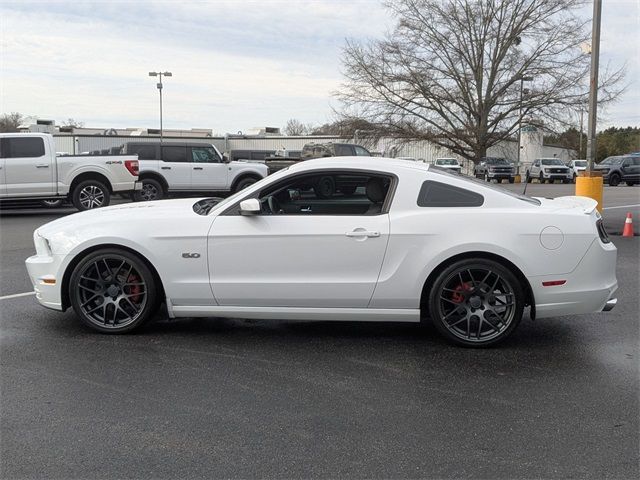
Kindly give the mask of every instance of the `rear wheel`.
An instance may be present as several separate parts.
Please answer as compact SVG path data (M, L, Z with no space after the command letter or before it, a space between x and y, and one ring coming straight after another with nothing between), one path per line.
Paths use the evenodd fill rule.
M94 330L105 333L125 333L139 327L154 315L159 304L158 285L152 273L142 260L128 251L117 249L104 249L88 254L74 269L69 284L69 296L73 309L82 322Z
M515 329L522 318L524 306L524 296L522 288L515 275L502 265L492 260L482 259L465 259L452 264L440 273L436 279L429 295L429 312L434 325L445 338L458 345L473 347L482 347L493 345L506 339Z
M86 180L79 183L74 189L72 195L72 200L73 204L78 210L83 211L108 206L110 202L110 193L107 187L101 182L97 180Z
M63 204L63 200L59 199L52 199L50 200L42 200L41 202L42 206L46 207L47 208L57 208L62 206Z
M614 187L619 185L621 180L620 174L614 173L609 176L609 185Z
M141 180L142 184L142 188L134 193L134 201L151 201L160 200L164 198L165 194L164 190L160 182L154 179L150 178L146 178Z

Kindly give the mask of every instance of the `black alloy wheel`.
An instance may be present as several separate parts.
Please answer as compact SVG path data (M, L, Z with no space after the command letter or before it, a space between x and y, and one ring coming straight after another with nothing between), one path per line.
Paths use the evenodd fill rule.
M158 306L157 283L148 267L135 255L127 251L118 249L104 249L92 253L79 262L72 274L69 285L69 297L74 310L83 323L93 329L103 333L125 333L139 327L153 316Z
M163 199L165 195L164 190L161 183L154 179L148 178L142 180L142 188L136 191L134 195L136 201L154 201Z
M429 309L430 317L438 331L450 341L458 345L474 347L485 347L502 341L514 331L522 318L524 306L524 297L521 285L513 273L500 264L492 260L480 259L468 259L459 261L447 268L437 277L429 296Z
M609 176L609 185L614 187L619 185L621 181L621 178L619 174L615 173L614 173Z

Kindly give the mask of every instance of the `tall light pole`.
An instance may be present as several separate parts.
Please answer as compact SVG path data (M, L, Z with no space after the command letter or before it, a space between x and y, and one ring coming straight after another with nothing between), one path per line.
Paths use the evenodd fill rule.
M163 76L168 77L172 77L172 73L167 71L163 72L149 72L149 77L159 77L159 82L158 80L157 87L159 92L160 106L160 145L162 148L163 136L163 118L162 95L162 91L163 87L162 78Z
M518 135L518 144L517 155L516 170L516 174L519 175L520 164L521 154L521 140L522 118L522 112L523 90L523 85L525 81L529 82L533 81L533 77L529 76L520 76L520 87L519 110Z
M598 82L599 60L600 36L602 0L594 0L593 7L592 39L591 52L590 85L587 142L587 158L588 162L587 171L591 173L593 166L596 154L596 132L597 110L597 98Z

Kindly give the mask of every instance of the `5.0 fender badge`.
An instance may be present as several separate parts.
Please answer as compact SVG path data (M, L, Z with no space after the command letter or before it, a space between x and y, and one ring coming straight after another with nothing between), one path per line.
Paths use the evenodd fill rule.
M201 255L198 253L194 253L184 252L186 253L182 253L182 258L200 258Z

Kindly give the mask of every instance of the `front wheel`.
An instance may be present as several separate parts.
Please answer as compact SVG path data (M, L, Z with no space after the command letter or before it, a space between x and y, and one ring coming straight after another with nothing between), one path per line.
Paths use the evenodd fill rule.
M72 195L72 200L73 204L78 210L83 211L108 206L110 202L110 193L107 187L101 182L97 180L86 180L79 183L74 189Z
M540 173L539 176L539 181L542 185L543 183L544 185L545 181L544 177L542 173Z
M511 184L515 183L515 179L514 177L510 177L509 179L509 183Z
M241 179L234 188L234 193L243 190L257 181L255 178L251 177Z
M63 204L63 200L59 199L53 199L49 200L42 200L41 203L43 207L48 208L57 208L62 206Z
M429 313L435 327L448 340L459 345L471 347L485 347L505 340L516 328L522 318L524 307L524 294L519 281L512 272L499 263L486 259L465 259L452 264L441 272L436 279L429 295Z
M615 173L609 176L609 185L614 187L619 185L621 180L620 175L619 175Z
M103 249L91 253L81 260L74 269L69 284L68 291L73 309L82 322L94 330L104 333L127 333L139 327L154 315L159 303L158 286L151 271L139 257L125 250L117 249Z

